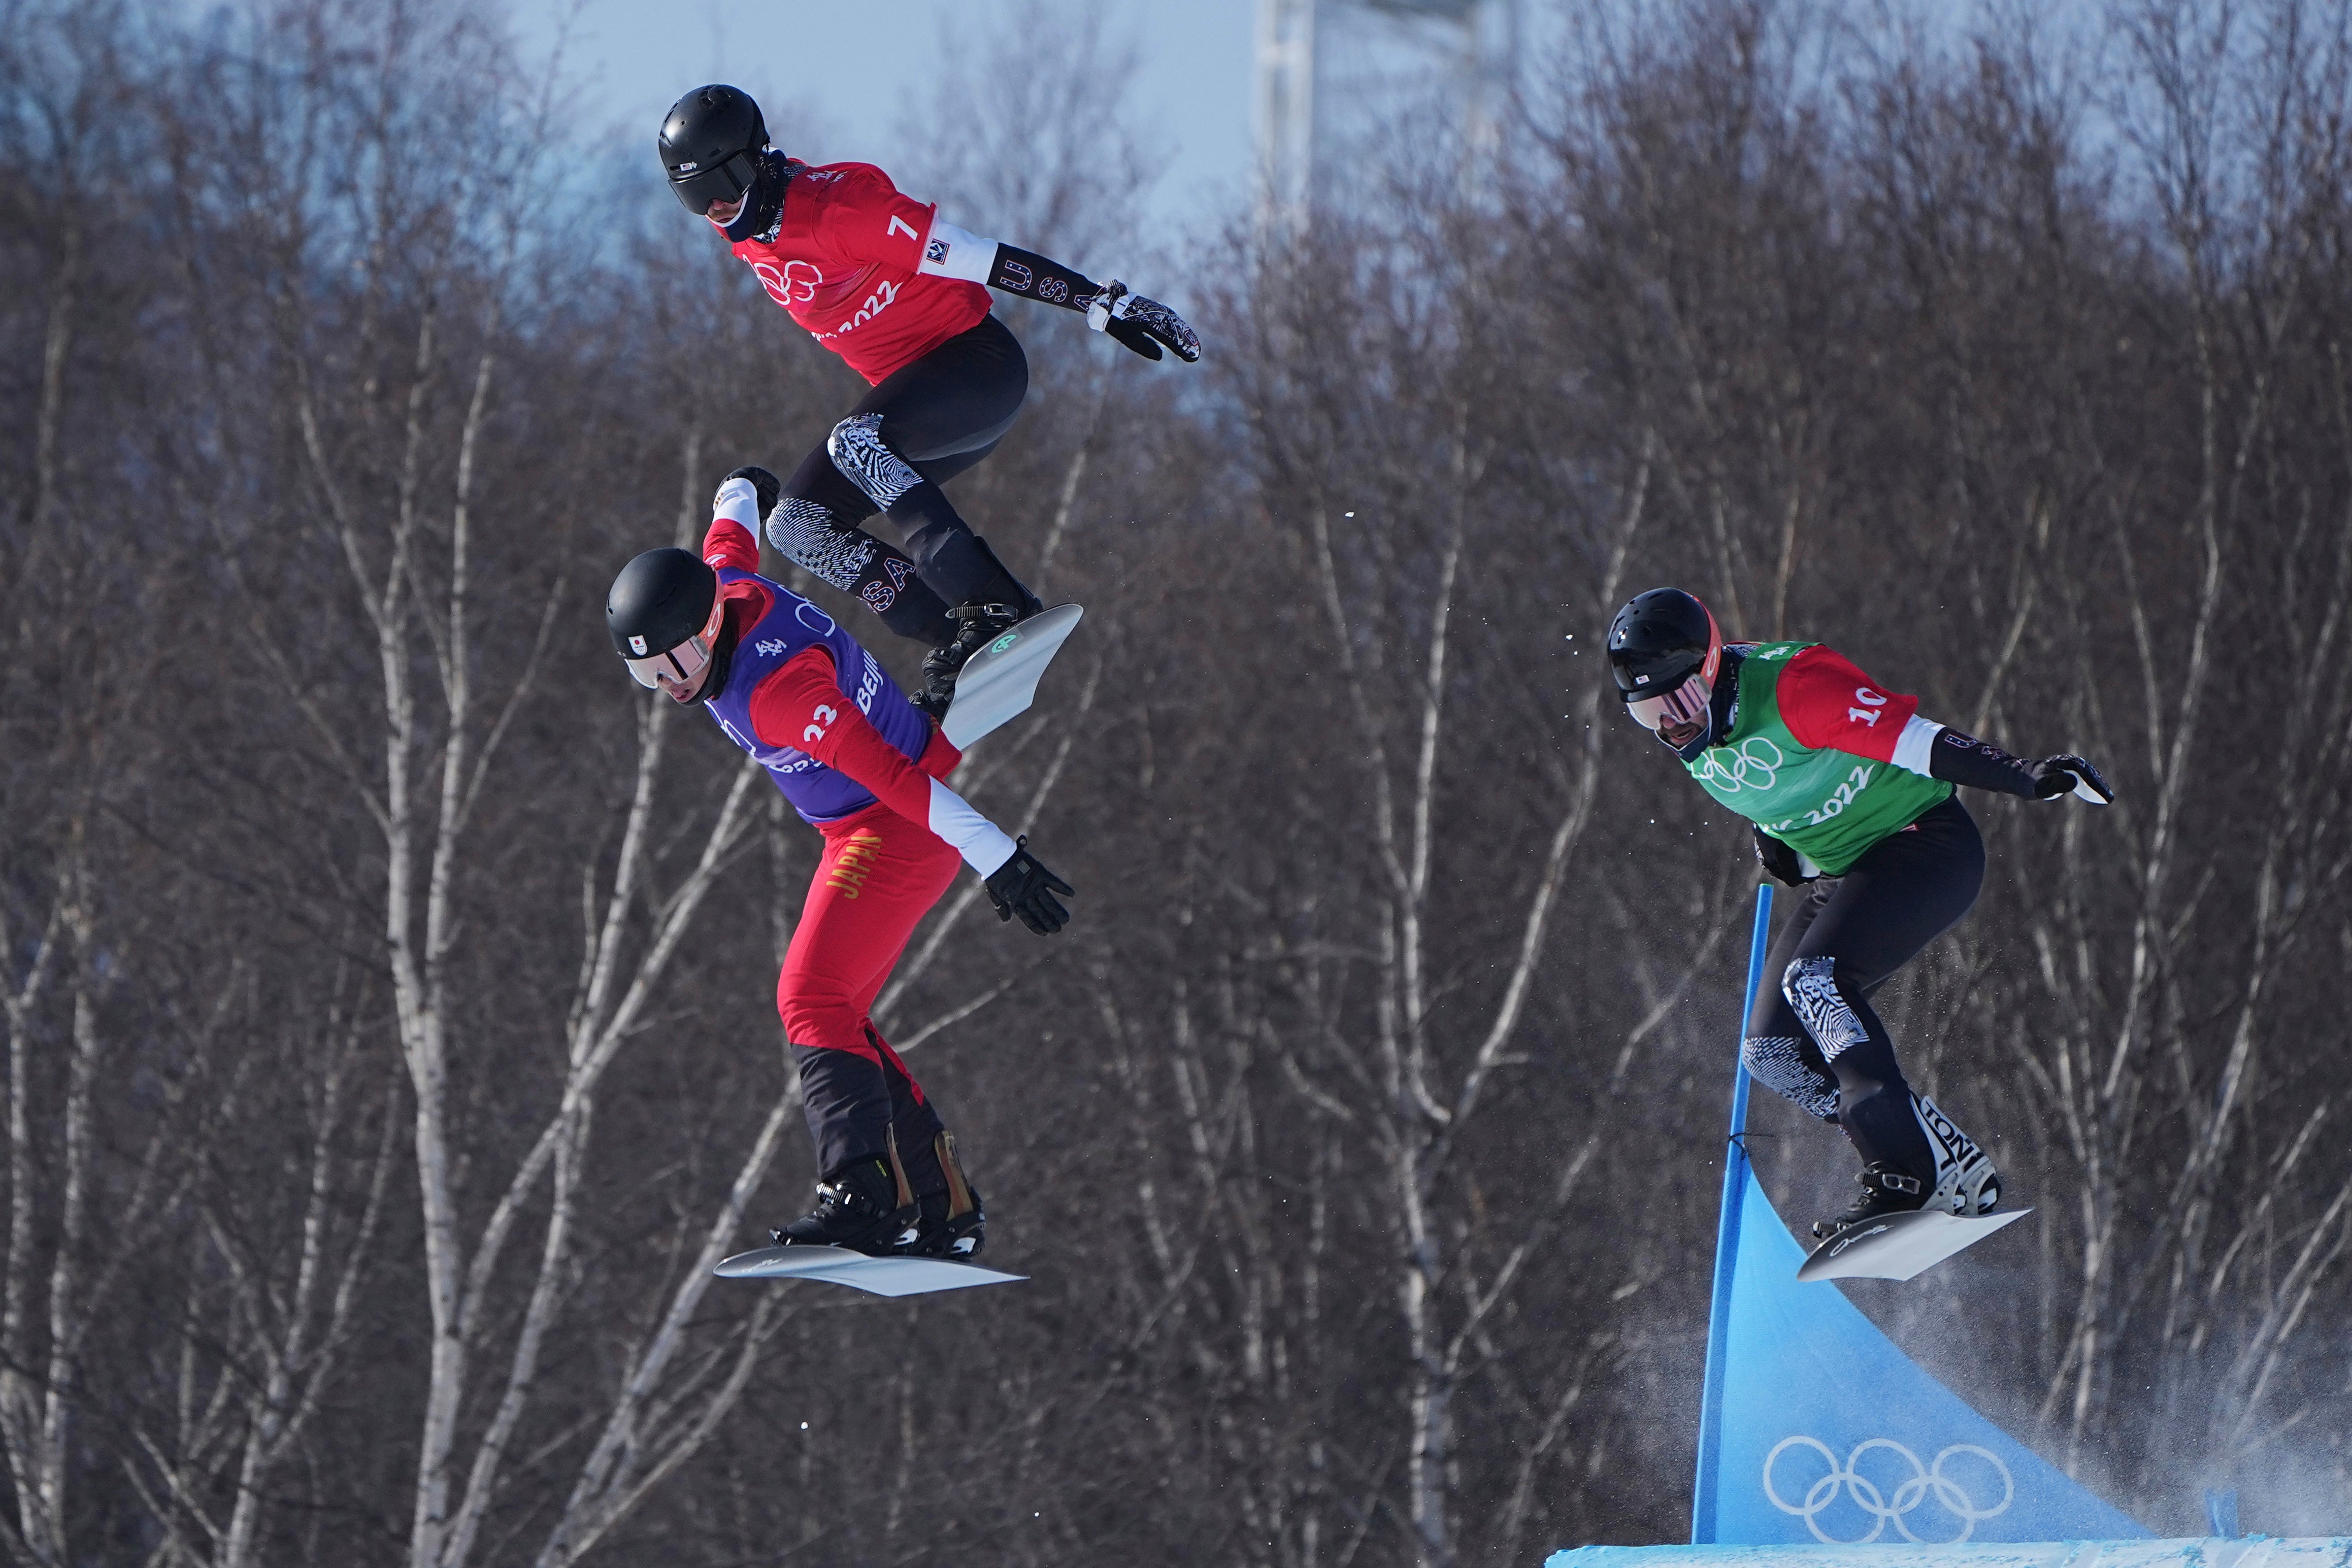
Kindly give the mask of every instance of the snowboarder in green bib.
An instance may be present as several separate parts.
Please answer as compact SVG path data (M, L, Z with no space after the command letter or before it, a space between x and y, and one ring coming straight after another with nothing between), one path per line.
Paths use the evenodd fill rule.
M1929 1207L1967 1217L1992 1210L2001 1189L1992 1160L1927 1097L1908 1087L1870 998L1896 969L1969 911L1981 884L1985 855L1977 827L1954 793L1959 784L2044 800L2072 794L2097 805L2114 799L2098 770L2078 756L2028 761L1918 715L1916 698L1888 691L1826 645L1799 642L1726 643L1707 608L1681 590L1656 589L1635 597L1616 614L1607 641L1612 670L1630 716L1657 735L1714 800L1750 821L1758 860L1777 881L1809 889L1776 936L1745 1033L1741 1057L1753 1078L1844 1132L1864 1162L1861 1196L1845 1210L1811 1227L1822 1240L1876 1215Z

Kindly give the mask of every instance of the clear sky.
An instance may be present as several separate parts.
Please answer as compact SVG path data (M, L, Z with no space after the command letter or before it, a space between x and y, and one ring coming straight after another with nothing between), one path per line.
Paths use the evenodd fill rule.
M820 145L789 150L815 162L853 159L889 165L929 88L947 70L946 45L1014 17L1013 0L895 0L888 5L805 0L510 0L518 33L526 48L542 59L569 24L562 72L572 88L564 101L575 141L602 141L610 131L641 142L648 180L659 179L652 148L662 111L684 91L709 80L729 81L754 94L775 121L782 108L797 105L818 128ZM1177 155L1149 204L1156 220L1174 224L1230 209L1245 196L1252 166L1252 60L1256 0L1047 0L1048 13L1101 12L1110 42L1133 42L1141 59L1132 93L1136 121Z

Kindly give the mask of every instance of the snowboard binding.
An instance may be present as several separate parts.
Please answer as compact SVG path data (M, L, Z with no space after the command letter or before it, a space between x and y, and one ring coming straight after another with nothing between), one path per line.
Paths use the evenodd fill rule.
M1916 1211L1924 1206L1925 1183L1885 1161L1873 1161L1864 1166L1857 1178L1864 1192L1841 1213L1816 1220L1811 1228L1813 1237L1826 1242L1853 1227L1888 1214Z
M1022 604L991 602L961 604L948 612L957 629L952 642L931 650L922 660L924 686L911 700L935 719L943 719L954 699L958 676L972 656L1000 635L1043 608L1033 599Z
M1979 1144L1960 1130L1929 1098L1914 1091L1911 1095L1914 1113L1936 1157L1936 1183L1921 1207L1967 1218L1988 1214L1999 1205L2002 1187L1995 1166Z
M942 1189L923 1195L919 1200L919 1213L914 1234L895 1249L901 1254L969 1260L977 1256L985 1242L985 1216L981 1196L969 1185L955 1156L953 1134L941 1132L935 1140L934 1149L947 1185Z
M880 1257L901 1249L919 1234L920 1207L910 1193L893 1148L891 1158L869 1157L846 1166L817 1184L816 1202L810 1213L770 1232L777 1247L826 1246Z
M777 1245L723 1259L714 1270L720 1277L737 1279L805 1279L843 1285L884 1297L897 1297L1019 1281L1027 1277L981 1267L971 1261L983 1246L985 1227L981 1199L961 1173L951 1135L940 1131L929 1150L918 1150L913 1163L928 1183L935 1157L943 1186L913 1198L892 1129L887 1155L850 1163L819 1186L818 1208L809 1216L772 1233Z
M1929 1098L1914 1091L1910 1095L1912 1109L1935 1162L1933 1184L1886 1161L1871 1161L1858 1176L1864 1194L1839 1214L1815 1221L1811 1229L1815 1237L1827 1242L1856 1225L1890 1214L1924 1210L1962 1218L1978 1218L1990 1213L2000 1203L2002 1187L1996 1167L1977 1142L1964 1134Z

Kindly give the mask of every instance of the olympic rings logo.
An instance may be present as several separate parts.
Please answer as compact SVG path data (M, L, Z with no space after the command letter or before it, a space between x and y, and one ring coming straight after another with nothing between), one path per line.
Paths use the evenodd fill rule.
M1784 754L1769 737L1754 736L1736 748L1717 747L1704 753L1696 775L1701 784L1715 784L1726 791L1736 792L1751 786L1760 791L1772 789L1778 770L1785 761ZM1731 760L1724 761L1727 752Z
M1829 1544L1861 1544L1877 1541L1890 1521L1906 1541L1916 1543L1951 1544L1969 1540L1977 1524L2004 1512L2014 1500L2014 1482L2003 1461L1990 1450L1971 1443L1945 1447L1927 1466L1905 1446L1888 1438L1868 1439L1855 1446L1842 1466L1830 1447L1809 1436L1791 1436L1776 1444L1764 1461L1762 1479L1766 1496L1779 1511L1801 1518L1815 1539ZM1829 1471L1808 1488L1801 1504L1785 1500L1773 1485L1774 1468L1782 1452L1796 1446L1818 1452ZM1958 1455L1973 1456L1992 1469L2002 1488L1998 1503L1979 1508L1971 1491L1947 1472L1947 1464ZM1842 1492L1872 1521L1868 1533L1850 1540L1835 1537L1823 1529L1817 1517L1837 1501ZM1937 1503L1960 1522L1959 1533L1931 1542L1913 1531L1907 1519L1932 1493ZM1895 1486L1890 1496L1860 1472L1863 1457L1873 1449L1886 1449L1909 1467L1912 1474Z
M812 299L816 287L825 282L823 273L812 264L803 260L791 259L781 269L772 261L762 260L752 262L752 269L765 289L780 305L805 303Z

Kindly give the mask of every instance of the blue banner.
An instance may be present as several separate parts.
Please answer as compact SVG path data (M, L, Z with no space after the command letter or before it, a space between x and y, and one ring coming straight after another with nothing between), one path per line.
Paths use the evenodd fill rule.
M1692 1511L1694 1543L1712 1542L1720 1458L1724 1355L1743 1210L1741 1196L1751 1177L1743 1138L1750 1086L1743 1058L1736 1054L1733 1093L1700 1408L1700 1428ZM1758 888L1741 1023L1743 1036L1747 1019L1753 1011L1769 946L1774 894L1771 883L1764 882Z
M1693 1545L1927 1544L2148 1539L2148 1532L2007 1436L1910 1361L1829 1282L1800 1283L1794 1277L1805 1256L1755 1180L1742 1144L1749 1085L1744 1068L1736 1068L1701 1408L1692 1528ZM1769 883L1759 889L1741 1028L1761 983L1773 897Z
M1907 1358L1830 1282L1799 1283L1794 1275L1805 1256L1741 1160L1737 1198L1727 1193L1730 1280L1717 1280L1717 1296L1728 1295L1709 1345L1709 1373L1720 1382L1715 1419L1701 1438L1717 1447L1701 1457L1702 1492L1694 1520L1694 1542L1702 1544L1929 1543L2147 1539L2148 1532L1999 1429Z

